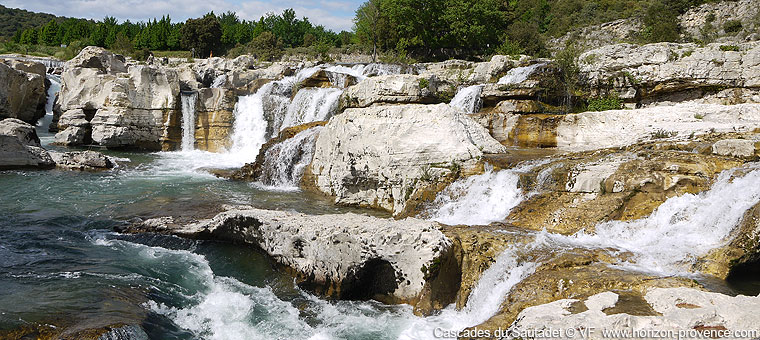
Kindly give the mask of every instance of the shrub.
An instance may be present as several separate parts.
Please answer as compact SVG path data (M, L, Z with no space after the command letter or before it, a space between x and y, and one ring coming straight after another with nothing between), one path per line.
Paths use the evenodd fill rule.
M142 61L146 61L150 55L151 54L149 50L144 48L143 49L135 50L132 56L135 60Z
M616 95L612 94L605 97L593 98L589 99L588 104L588 111L596 111L617 110L622 108L623 106L622 100Z
M272 61L283 56L282 41L270 32L266 31L256 36L250 44L250 50L255 57L261 60Z
M743 28L741 21L737 20L730 20L726 22L725 23L723 27L725 32L728 33L736 33L742 30Z
M739 47L735 45L721 45L720 48L720 50L725 51L740 51Z
M428 88L429 84L429 83L428 79L423 78L419 80L419 84L418 84L420 89L423 89Z

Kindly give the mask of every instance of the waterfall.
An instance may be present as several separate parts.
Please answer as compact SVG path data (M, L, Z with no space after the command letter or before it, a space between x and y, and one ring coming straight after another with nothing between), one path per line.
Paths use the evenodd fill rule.
M549 234L550 238L563 242L586 247L605 248L613 248L634 253L634 260L624 264L638 270L667 275L689 274L692 265L711 250L730 242L733 232L748 209L760 202L760 165L755 163L744 177L735 177L747 168L723 171L710 190L697 194L686 194L668 199L646 218L630 221L609 221L597 225L593 234L583 231L571 236Z
M517 67L512 69L508 71L506 75L499 79L498 84L503 85L519 84L524 81L539 68L546 65L546 63L539 63L528 66L522 67Z
M323 121L329 119L337 110L339 98L343 91L335 88L307 88L299 91L289 105L287 111L279 128L280 131L285 128L316 121Z
M182 121L182 130L181 151L190 151L194 149L195 139L195 127L196 129L195 118L197 97L197 93L194 92L190 93L181 93L181 107L183 120Z
M500 309L503 302L513 287L530 275L534 273L539 264L538 262L521 260L518 247L509 245L482 274L475 287L471 292L465 305L461 310L457 310L455 304L450 305L441 311L438 315L417 319L398 337L403 340L422 339L433 338L437 331L445 330L450 331L458 331L481 324L497 313ZM537 241L530 244L521 246L522 249L530 249L537 246ZM458 338L444 335L436 338L449 339L456 339Z
M482 100L480 96L482 92L484 85L474 85L462 89L458 91L454 98L450 101L450 106L454 108L469 114L476 113L479 111L482 106Z
M439 193L428 212L430 219L446 224L453 225L463 224L468 225L483 225L506 219L512 209L524 200L525 196L522 190L518 187L520 174L530 170L530 169L545 162L529 162L514 168L495 172L491 166L486 163L486 170L483 174L471 176L458 180Z
M216 77L215 77L213 82L211 86L211 88L219 88L225 85L227 81L227 76L224 74L221 75Z
M50 86L47 91L47 101L45 107L46 114L43 118L38 121L37 126L47 130L52 121L53 117L53 113L55 101L59 92L61 88L61 80L60 76L52 74L46 74L46 78L50 81Z
M274 83L269 83L261 88L254 94L241 97L235 107L235 120L232 137L232 146L229 153L237 155L244 159L254 160L258 154L261 147L266 141L266 131L268 124L264 115L264 106L265 96L271 93Z
M314 154L316 138L323 127L317 126L303 131L291 138L274 145L267 150L264 157L263 170L259 181L266 186L275 187L279 189L292 190L296 190L306 167L311 163Z

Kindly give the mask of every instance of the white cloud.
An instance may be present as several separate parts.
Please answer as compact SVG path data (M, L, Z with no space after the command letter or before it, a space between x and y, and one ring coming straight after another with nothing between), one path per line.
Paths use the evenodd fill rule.
M251 1L233 2L225 0L75 0L4 0L4 6L14 8L21 8L32 11L50 13L63 16L93 19L101 19L107 16L113 16L120 20L143 21L169 14L173 21L182 21L188 18L198 17L213 10L217 14L231 10L237 12L239 17L249 20L257 20L268 12L279 13L286 8L293 8L299 17L308 17L312 23L319 24L335 31L348 30L352 28L353 11L357 5L347 1L306 1L298 0L270 2L266 1Z

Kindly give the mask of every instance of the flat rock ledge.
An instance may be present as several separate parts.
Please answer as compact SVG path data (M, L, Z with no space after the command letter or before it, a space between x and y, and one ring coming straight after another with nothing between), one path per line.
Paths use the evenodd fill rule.
M527 308L521 312L512 328L516 333L540 330L562 330L573 329L579 331L570 336L566 333L557 338L599 339L608 338L657 338L654 333L643 332L674 332L674 338L681 334L680 338L716 338L720 337L754 339L760 331L760 297L740 296L732 297L724 294L701 291L696 289L681 287L679 288L654 288L648 291L640 303L646 304L651 311L650 315L633 315L625 313L616 313L618 305L628 303L615 292L604 292L589 297L583 301L576 299L563 299L546 304ZM638 336L624 336L622 332L630 332L640 332ZM605 336L605 331L621 332L615 336Z
M440 231L438 223L411 218L401 220L385 219L356 214L308 215L299 213L253 209L236 209L223 212L210 219L183 225L168 217L146 220L129 231L169 233L192 238L225 240L250 244L260 248L278 263L292 269L301 287L330 298L358 300L373 299L387 303L407 303L411 305L431 305L430 299L443 300L453 302L456 292L443 297L440 293L430 294L431 290L437 292L436 281L442 281L438 274L449 270L442 270L443 264L451 263L452 251L452 242ZM459 278L458 273L453 273L452 277Z

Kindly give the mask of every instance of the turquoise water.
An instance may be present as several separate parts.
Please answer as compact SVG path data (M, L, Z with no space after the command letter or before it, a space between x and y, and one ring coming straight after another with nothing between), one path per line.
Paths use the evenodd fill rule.
M309 213L374 212L337 207L322 197L301 192L264 191L248 184L218 179L196 168L213 165L217 156L199 152L147 154L105 151L122 160L116 170L97 173L60 171L0 171L0 288L0 332L24 326L53 325L72 332L116 324L138 325L140 334L136 338L165 339L330 339L394 339L406 326L411 314L409 307L384 305L372 302L326 302L298 289L291 277L277 270L267 257L252 248L208 241L198 241L160 235L122 235L112 230L141 218L171 215L202 217L213 215L223 204L244 204L262 208L299 211Z

